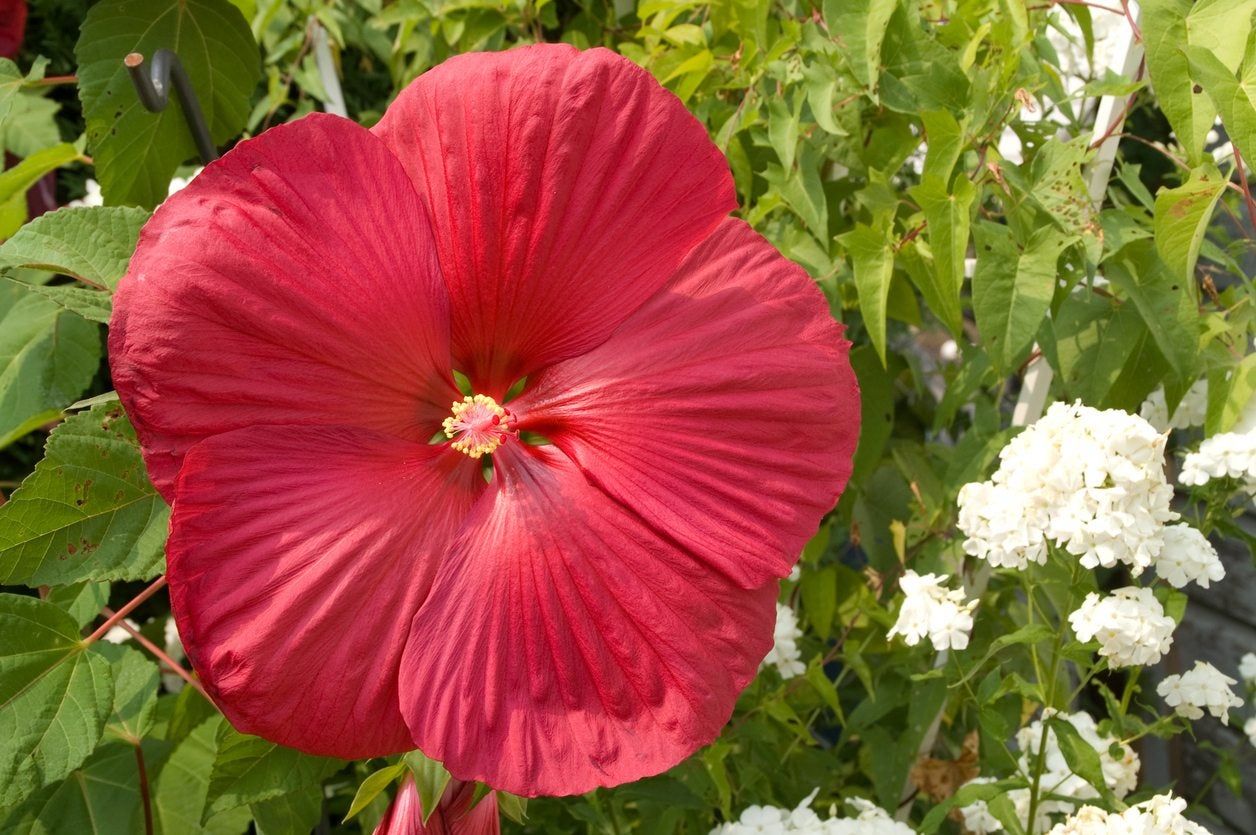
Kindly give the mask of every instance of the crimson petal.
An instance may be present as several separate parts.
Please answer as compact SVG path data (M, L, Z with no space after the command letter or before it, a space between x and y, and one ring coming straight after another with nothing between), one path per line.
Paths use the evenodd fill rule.
M588 483L577 467L554 447L528 447L512 441L495 453L495 481L472 513L441 567L429 598L415 618L400 670L401 707L418 746L461 780L478 780L505 791L528 796L574 794L659 773L713 739L730 716L736 699L773 643L777 583L754 590L741 589L644 525L637 517Z
M347 758L383 755L414 748L398 707L397 673L411 618L426 596L439 561L458 525L485 486L478 465L446 448L391 439L369 432L344 428L274 426L243 429L209 438L189 450L178 481L167 557L172 606L186 651L214 701L237 729L309 752Z
M437 428L456 392L449 374L448 298L439 271L426 213L400 164L370 132L346 119L316 113L242 142L161 206L143 230L137 251L117 292L109 342L112 377L142 442L151 477L168 499L185 450L204 437L255 424L357 425L425 442Z
M544 433L584 469L588 478L663 534L748 588L785 575L823 516L834 505L849 475L860 421L858 385L848 360L848 346L814 282L743 222L730 218L683 262L669 285L625 322L610 339L592 351L543 370L528 391L511 403L520 428Z
M736 204L727 163L696 119L644 70L603 48L581 52L567 45L547 44L494 53L458 55L426 73L400 94L375 129L407 168L432 215L443 272L451 292L454 356L477 390L499 399L512 382L544 365L598 345L628 315L664 283L677 264Z

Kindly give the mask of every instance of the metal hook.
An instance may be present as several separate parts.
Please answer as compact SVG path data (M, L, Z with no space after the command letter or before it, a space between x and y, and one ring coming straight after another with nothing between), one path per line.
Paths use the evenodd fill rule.
M211 138L194 89L177 55L169 49L159 49L154 53L149 72L145 73L143 68L144 56L140 53L131 53L125 57L124 63L129 73L141 104L151 112L161 112L168 106L171 82L179 99L186 123L195 143L202 162L207 164L218 158L218 152Z

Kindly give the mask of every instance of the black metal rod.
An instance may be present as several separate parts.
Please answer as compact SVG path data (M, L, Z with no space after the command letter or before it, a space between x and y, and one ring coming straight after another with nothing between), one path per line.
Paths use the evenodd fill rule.
M160 49L155 52L148 73L144 71L144 56L140 53L130 53L124 60L141 104L151 112L161 112L168 106L171 85L178 97L185 120L203 163L208 163L218 158L218 152L212 140L194 89L177 55L169 49Z

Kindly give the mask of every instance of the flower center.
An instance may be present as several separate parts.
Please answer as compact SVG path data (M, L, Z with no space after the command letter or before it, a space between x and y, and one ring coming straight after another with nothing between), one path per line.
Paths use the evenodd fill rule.
M496 450L507 437L516 433L513 427L515 417L492 398L485 395L477 394L452 403L451 416L444 419L443 428L445 435L453 441L451 445L454 449L476 459Z

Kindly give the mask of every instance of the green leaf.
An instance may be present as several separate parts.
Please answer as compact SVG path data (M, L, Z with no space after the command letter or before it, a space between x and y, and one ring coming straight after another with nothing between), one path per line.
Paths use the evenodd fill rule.
M1193 169L1187 182L1176 188L1160 190L1156 195L1154 224L1156 245L1164 261L1181 280L1189 283L1194 281L1195 266L1201 246L1216 204L1226 186L1226 180L1211 162Z
M112 312L112 305L110 295L103 291L80 287L59 285L28 285L11 278L7 280L21 285L33 293L47 299L68 312L76 314L89 321L108 325Z
M69 417L50 435L45 457L0 510L0 582L55 585L87 580L147 579L161 572L169 509L148 480L135 434L118 403L111 403Z
M217 733L217 749L213 764L204 816L205 820L222 811L278 797L318 783L343 766L338 760L308 755L257 737L240 734L224 721Z
M105 729L106 736L112 736L133 745L139 743L153 726L158 691L160 684L160 673L158 667L138 650L130 646L100 643L95 650L110 663L114 685L114 696L112 712Z
M977 326L995 369L1004 374L1009 373L1028 350L1041 323L1049 309L1055 286L1057 259L1070 240L1068 235L1050 226L1039 227L1023 250L1018 247L1008 227L984 221L976 226L977 258L972 284L973 305Z
M67 586L57 586L49 589L46 600L58 606L69 613L82 628L91 622L101 613L101 609L109 602L110 583L81 582Z
M407 753L402 760L413 774L419 795L425 823L435 809L450 780L451 776L441 763L426 756L419 750Z
M1230 137L1245 160L1256 157L1256 51L1252 52L1244 62L1238 77L1223 63L1211 49L1200 46L1188 46L1183 50L1189 63L1191 77L1201 85L1219 112Z
M526 821L528 799L499 791L497 795L498 808L502 815L515 822L522 825Z
M159 47L177 52L196 92L213 141L222 145L244 128L261 70L257 45L241 12L227 0L109 0L95 4L87 13L75 51L86 132L104 197L109 204L135 204L152 207L166 197L168 185L178 166L197 153L180 108L174 100L161 113L150 113L140 105L122 58L137 51L149 61Z
M312 785L276 798L251 804L250 808L258 835L307 835L317 828L323 817L323 788L319 785Z
M0 123L7 121L13 106L14 100L22 86L24 78L17 65L11 60L7 58L0 58Z
M933 110L922 113L921 117L927 143L926 156L923 171L926 175L936 176L941 180L943 187L948 182L965 144L965 136L964 129L950 112L945 110Z
M0 281L0 448L56 415L59 410L75 400L91 381L99 365L101 350L99 327L47 300L12 282Z
M39 151L22 160L16 165L0 173L0 204L25 194L28 189L44 176L59 167L73 161L82 159L81 153L73 144L61 143Z
M347 821L356 815L395 780L406 771L406 763L400 762L375 771L367 777L359 786L344 820Z
M1194 46L1210 51L1220 64L1234 71L1238 68L1251 27L1252 7L1251 0L1160 0L1144 0L1140 19L1148 71L1161 108L1186 151L1192 166L1201 161L1207 133L1212 127L1218 111L1206 95L1195 92L1183 47Z
M33 94L23 94L13 98L11 113L7 119L0 117L0 143L5 151L21 158L30 156L45 148L55 145L61 141L55 118L60 108L59 103L52 99Z
M1158 348L1180 379L1193 380L1197 375L1199 336L1198 308L1185 281L1171 273L1150 241L1140 239L1128 245L1104 264L1105 274L1112 284L1133 301Z
M961 787L949 798L930 809L921 823L919 831L924 835L937 831L951 810L972 804L979 801L990 801L1014 789L1024 787L1024 780L1012 778L989 783L969 783Z
M58 606L30 597L0 594L0 808L15 806L40 787L63 778L85 761L100 740L113 703L113 681L109 663L81 643L78 623Z
M921 206L927 223L926 234L933 257L932 281L922 285L920 289L931 309L953 334L960 335L962 326L960 296L965 276L964 269L969 240L972 207L977 195L977 188L964 176L957 178L949 191L943 176L930 174L927 169L921 184L911 189L910 194Z
M1208 398L1205 431L1207 435L1230 431L1239 420L1247 404L1256 392L1256 354L1246 354L1236 367L1219 369L1209 373L1207 386Z
M216 814L208 812L206 807L210 784L210 775L221 736L220 729L228 725L221 716L215 715L200 724L178 743L161 769L153 789L153 812L158 831L172 835L177 832L192 835L237 835L246 828L249 817L248 809L237 807L224 810Z
M137 245L140 229L151 214L146 210L133 207L72 207L57 210L34 219L0 246L0 266L42 269L68 275L99 288L112 290L125 273L131 256Z
M830 565L815 571L809 571L803 574L800 585L804 611L808 621L819 637L826 641L830 637L837 604L837 577L836 568Z
M839 236L839 240L849 253L853 266L855 282L860 308L866 328L883 366L886 361L886 329L887 301L894 265L894 251L890 224L886 221L880 229L860 223L854 229Z
M1100 755L1090 743L1083 739L1077 729L1070 722L1057 716L1046 719L1046 726L1055 734L1059 747L1070 770L1085 780L1098 790L1108 803L1114 802L1114 797L1104 778Z
M866 88L874 88L880 68L882 46L891 17L898 4L898 0L825 0L823 7L824 19L831 35L838 39L855 78Z
M126 743L112 742L103 745L63 781L45 787L16 809L6 818L0 816L0 832L10 835L144 835L140 802L137 761L134 747Z

